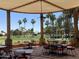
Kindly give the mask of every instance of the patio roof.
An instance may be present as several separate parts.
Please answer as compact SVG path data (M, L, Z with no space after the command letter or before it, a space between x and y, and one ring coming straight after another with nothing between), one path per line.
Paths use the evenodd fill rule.
M8 10L17 12L28 13L46 13L59 11L69 9L74 8L79 6L79 0L0 0L0 9Z

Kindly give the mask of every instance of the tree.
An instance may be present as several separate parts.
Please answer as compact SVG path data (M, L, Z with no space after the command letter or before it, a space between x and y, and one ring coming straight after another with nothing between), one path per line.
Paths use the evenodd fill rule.
M2 29L1 32L1 33L5 33Z
M56 33L59 34L58 36L61 37L62 36L62 40L63 38L63 34L64 34L63 30L64 26L64 17L62 13L57 19L57 23L56 30L57 28ZM61 34L61 35L60 35L60 34Z
M21 26L22 22L20 19L18 22L19 26L19 30L20 28L20 24Z
M62 22L63 23L64 22L64 18L63 15L60 15L57 19L57 26L60 30L63 26Z
M26 25L27 19L25 18L23 19L24 27L25 29L25 23Z
M51 27L49 26L45 28L45 32L47 35L48 33L51 38Z
M23 30L26 30L25 25L27 21L27 19L25 17L23 20L24 26ZM25 32L24 35L25 37Z
M54 14L50 13L51 14L48 14L47 13L46 18L50 19L52 27L54 26L54 20L56 20L56 18Z
M36 23L35 19L32 19L31 22L33 26L33 32L34 30L34 24Z
M63 13L65 17L65 26L64 24L65 29L65 33L69 35L70 29L70 24L69 20L70 20L72 16L72 12L71 14L70 10L67 10L63 12Z
M52 27L50 28L52 29L51 33L55 32L54 31L54 20L56 20L56 18L54 14L50 13L46 15L46 18L50 19Z
M16 30L11 30L12 35L21 35L21 30L20 32L17 28Z
M46 20L45 24L48 28L49 23L49 22L50 21Z
M71 36L68 34L72 33L73 30L73 26L71 20L72 22L73 11L75 10L71 9L69 10L67 10L63 12L63 13L65 17L65 24L64 29L65 27L65 33L69 36L67 37Z

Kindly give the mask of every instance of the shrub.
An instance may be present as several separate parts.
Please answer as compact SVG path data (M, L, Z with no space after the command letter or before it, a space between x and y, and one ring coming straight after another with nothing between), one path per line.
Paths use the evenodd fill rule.
M1 33L0 36L3 36Z

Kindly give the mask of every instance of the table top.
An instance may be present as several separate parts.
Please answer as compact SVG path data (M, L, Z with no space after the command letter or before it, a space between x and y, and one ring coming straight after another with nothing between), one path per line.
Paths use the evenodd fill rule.
M5 48L7 46L0 45L0 48Z
M13 51L16 53L27 53L31 54L33 51L33 49L17 49Z

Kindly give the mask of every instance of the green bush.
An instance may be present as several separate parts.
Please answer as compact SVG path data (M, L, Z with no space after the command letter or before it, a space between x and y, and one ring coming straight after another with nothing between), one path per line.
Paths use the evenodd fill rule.
M3 36L1 33L0 36Z

